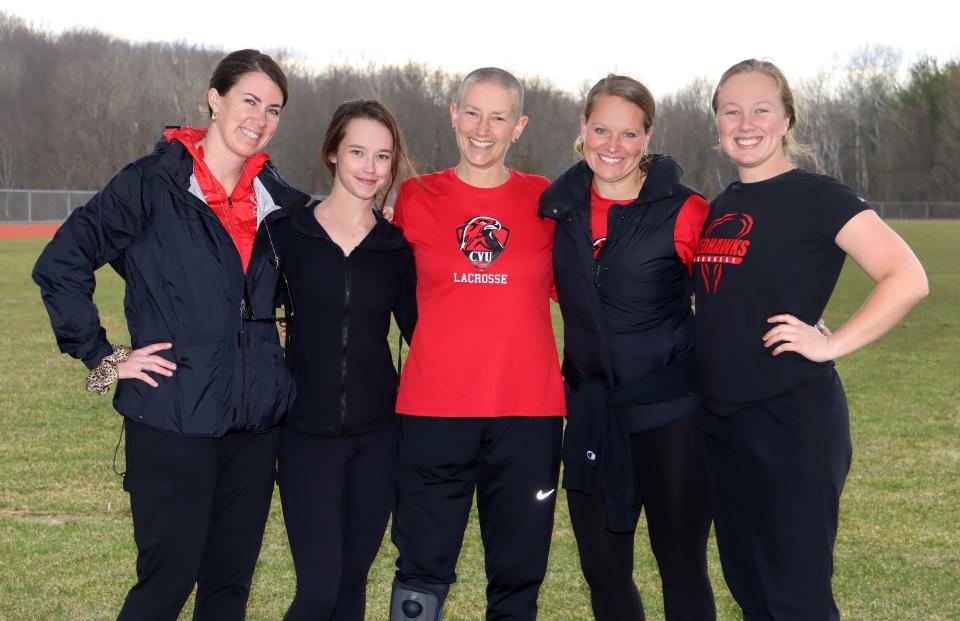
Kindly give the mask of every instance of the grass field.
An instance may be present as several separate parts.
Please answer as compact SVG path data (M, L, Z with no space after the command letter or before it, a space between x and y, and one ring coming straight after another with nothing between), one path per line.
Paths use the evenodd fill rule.
M837 363L848 392L854 437L854 462L844 495L836 557L835 591L845 620L960 620L960 385L958 362L960 347L960 222L898 222L895 226L917 251L929 273L932 295L882 342ZM128 500L110 466L121 423L108 400L83 392L83 366L57 352L45 311L28 274L43 243L35 240L0 241L0 331L3 354L0 364L0 621L113 619L134 577L134 552ZM579 574L575 545L563 497L559 500L549 571L541 596L541 618L551 620L591 619L586 588ZM251 596L248 619L279 620L292 596L294 581L279 505L275 499ZM447 618L453 621L482 619L484 583L478 528L471 520L459 567L459 580L449 599ZM105 327L117 342L126 342L121 306L122 282L108 269L100 271L97 298ZM385 620L394 551L387 539L370 574L368 619ZM836 326L863 300L870 282L849 264L825 317ZM658 580L641 523L635 573L651 619L662 619ZM712 539L709 558L721 620L739 619L720 572ZM181 618L190 619L189 604Z

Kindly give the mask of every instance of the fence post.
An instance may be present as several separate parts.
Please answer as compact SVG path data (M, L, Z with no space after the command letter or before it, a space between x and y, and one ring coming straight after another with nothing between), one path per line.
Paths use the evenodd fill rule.
M32 223L32 192L27 191L27 195L28 219L27 217L28 223Z
M70 213L71 201L71 193L66 191L65 196L66 217L69 217Z

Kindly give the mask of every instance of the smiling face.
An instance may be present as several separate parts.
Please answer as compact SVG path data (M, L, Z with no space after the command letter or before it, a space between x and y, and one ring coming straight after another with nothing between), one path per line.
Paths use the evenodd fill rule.
M459 165L484 171L503 166L510 144L519 138L528 120L526 116L517 116L517 104L513 93L492 81L472 83L463 93L460 104L454 103L450 106L451 123L455 132L461 156Z
M336 167L333 192L344 190L358 199L372 202L380 191L391 179L394 154L394 144L390 130L378 121L367 118L354 118L348 123L343 137L335 154L329 159Z
M280 116L283 106L283 95L281 90L266 73L255 71L242 75L228 92L220 93L212 87L208 92L208 102L212 111L216 113L216 121L212 122L210 129L229 151L238 157L247 158L263 150L277 131Z
M741 181L750 182L761 181L790 170L792 166L787 160L783 147L784 140L789 128L789 122L777 83L773 78L763 73L747 72L732 75L717 89L716 119L721 147L737 166Z
M601 196L609 198L633 198L639 190L639 184L642 180L639 171L646 147L652 135L652 129L645 131L645 116L643 110L635 104L615 95L600 95L595 98L589 118L581 117L580 126L583 157L594 174L595 187Z

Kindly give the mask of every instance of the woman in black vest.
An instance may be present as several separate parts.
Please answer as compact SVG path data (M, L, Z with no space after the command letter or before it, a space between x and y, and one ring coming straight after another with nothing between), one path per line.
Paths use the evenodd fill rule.
M598 82L588 94L576 149L584 158L556 179L541 199L540 214L557 221L553 254L557 294L564 320L564 375L568 390L568 421L564 444L564 488L596 619L644 619L642 600L632 578L634 533L641 509L646 512L650 540L662 581L667 621L715 619L715 607L705 560L710 519L703 453L701 398L693 366L694 320L691 308L693 254L709 207L698 193L680 182L681 169L670 156L648 154L656 107L648 88L629 77L611 75Z

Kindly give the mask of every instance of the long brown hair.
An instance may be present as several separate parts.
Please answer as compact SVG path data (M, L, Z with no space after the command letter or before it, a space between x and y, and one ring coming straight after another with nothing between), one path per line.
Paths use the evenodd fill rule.
M393 140L393 156L391 160L391 169L389 182L381 189L377 208L382 209L401 171L405 171L410 174L416 174L408 156L406 144L396 118L383 104L375 100L357 99L347 101L338 106L325 133L320 149L321 160L332 176L336 176L336 166L330 159L335 155L345 135L349 122L359 118L372 120L379 123L389 131Z

